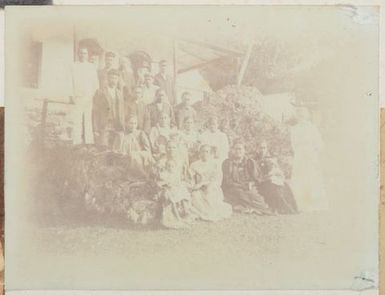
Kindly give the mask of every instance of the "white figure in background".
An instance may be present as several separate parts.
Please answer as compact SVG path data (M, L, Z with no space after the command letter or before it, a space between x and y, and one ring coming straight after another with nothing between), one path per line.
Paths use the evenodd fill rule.
M327 209L328 205L325 191L320 157L323 149L323 142L318 127L311 122L308 109L302 107L297 109L297 123L290 129L291 138L291 142L294 154L291 181L291 185L298 207L299 211L313 211Z
M94 140L92 122L92 114L93 98L98 87L98 82L97 69L94 63L89 62L88 55L88 49L84 47L80 47L78 53L79 61L74 63L71 70L72 80L72 95L71 100L74 105L73 110L73 144L79 144L83 143L88 144L93 144Z

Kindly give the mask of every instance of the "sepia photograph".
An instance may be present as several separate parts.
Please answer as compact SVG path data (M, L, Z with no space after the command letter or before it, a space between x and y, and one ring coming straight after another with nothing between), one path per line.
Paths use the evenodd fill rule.
M367 289L378 287L379 121L379 12L376 6L331 5L327 6L261 6L253 5L139 6L106 6L6 7L5 220L6 290L35 289L182 290Z

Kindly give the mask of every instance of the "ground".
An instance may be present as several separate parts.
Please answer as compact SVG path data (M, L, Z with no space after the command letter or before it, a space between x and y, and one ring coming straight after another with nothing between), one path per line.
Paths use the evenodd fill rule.
M337 223L340 215L327 211L294 215L264 216L235 214L232 218L216 223L198 222L189 229L179 230L133 228L123 224L97 225L93 226L67 225L35 229L30 231L37 243L33 257L23 258L24 269L20 273L26 278L19 277L19 282L25 282L31 286L39 287L39 278L44 277L44 287L49 288L76 288L143 289L232 289L301 288L325 288L330 284L336 287L349 288L353 278L349 274L355 274L360 271L362 260L344 259L352 256L352 252L347 252L341 243L357 244L360 239L342 238L341 231L347 226L352 226L341 220ZM348 251L357 251L353 245ZM306 273L306 282L302 277Z

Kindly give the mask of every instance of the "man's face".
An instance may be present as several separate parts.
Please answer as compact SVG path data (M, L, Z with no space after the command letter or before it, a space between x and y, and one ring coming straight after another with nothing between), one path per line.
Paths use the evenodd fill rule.
M245 150L243 145L241 144L236 144L234 147L233 154L234 152L234 157L238 159L242 159L243 158L245 154Z
M86 48L81 48L79 51L79 60L82 62L84 62L88 60L88 49Z
M147 74L145 77L145 82L147 86L149 86L153 84L153 80L152 76Z
M165 63L161 63L159 67L160 68L160 72L163 73L165 73L167 69L167 64Z
M139 99L142 98L142 89L140 87L136 87L134 90L134 94L135 98Z
M158 104L160 102L165 102L166 100L166 93L163 91L159 91L157 94L157 100Z
M210 158L211 154L211 150L209 146L205 146L201 148L201 158L204 160L206 160Z
M106 58L105 62L107 67L112 67L114 61L114 57L113 57L109 55L110 56L106 56Z
M131 118L127 123L127 127L128 131L132 132L133 131L137 129L137 127L138 123L136 118Z
M168 154L172 156L175 155L176 155L177 151L177 147L176 143L172 142L169 142L167 146L167 150Z
M131 67L130 62L130 60L128 58L124 57L123 56L120 60L120 66L124 68L125 69L129 69Z
M98 56L94 54L90 56L89 61L94 64L97 64L98 62Z
M186 106L191 106L192 101L191 94L187 93L185 95L184 93L183 100Z
M119 76L114 74L112 74L108 76L108 82L110 86L110 87L114 87L117 86L117 85L119 81Z

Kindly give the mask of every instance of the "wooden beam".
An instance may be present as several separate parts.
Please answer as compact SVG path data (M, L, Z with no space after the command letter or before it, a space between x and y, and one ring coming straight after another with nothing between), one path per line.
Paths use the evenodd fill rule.
M191 40L183 38L180 38L181 41L198 45L214 50L223 52L227 54L236 55L244 55L245 53L240 51L229 49L214 45L199 41Z
M203 61L207 61L207 60L196 54L190 52L183 48L180 47L180 45L178 49L183 52L187 54L185 55L193 56L195 58L199 59Z
M193 70L198 68L202 68L212 63L216 62L230 56L224 56L219 58L218 58L202 63L197 64L189 67L178 70L178 74L179 74Z
M248 65L254 43L252 41L249 45L240 70L237 81L237 86L239 87L241 84L246 70Z

